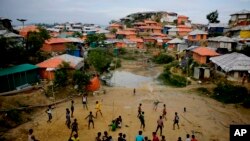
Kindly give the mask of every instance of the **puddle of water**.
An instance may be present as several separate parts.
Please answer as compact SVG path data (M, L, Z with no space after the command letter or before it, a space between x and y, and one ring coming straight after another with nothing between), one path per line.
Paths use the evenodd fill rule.
M131 88L135 88L141 86L141 85L152 81L154 79L152 78L134 74L129 72L123 71L115 71L113 74L113 75L110 81L111 81L111 84L115 86L119 86Z

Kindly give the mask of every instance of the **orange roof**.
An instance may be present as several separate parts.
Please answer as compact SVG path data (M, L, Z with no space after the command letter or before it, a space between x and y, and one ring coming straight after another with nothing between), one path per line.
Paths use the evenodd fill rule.
M61 63L62 65L62 62L68 62L71 68L75 68L79 67L80 62L83 60L82 58L73 56L67 54L63 54L63 55L56 56L42 62L37 64L38 67L41 68L58 68Z
M139 38L133 38L131 39L130 40L130 41L137 42L143 42L143 39Z
M134 23L134 25L147 25L145 23L141 22L138 22Z
M117 23L113 23L108 26L110 27L122 27L122 25Z
M144 23L149 24L157 24L157 22L150 20L144 20Z
M162 29L162 27L158 26L141 26L138 28L145 29Z
M36 65L39 67L42 68L56 68L62 63L62 59L58 58L54 57L56 58L52 58L42 62Z
M53 44L62 43L66 43L71 42L71 41L64 38L51 38L45 41L46 44Z
M107 34L105 35L107 39L115 39L115 35L113 34Z
M178 18L180 17L181 18L189 18L187 16L183 15L179 15Z
M134 28L127 28L123 30L127 31L136 31L136 29Z
M184 25L179 25L177 26L178 32L188 32L192 31L191 27Z
M125 35L135 35L136 33L135 32L122 30L123 31L119 31L115 33L118 35L120 34Z
M195 49L192 51L202 56L217 56L221 54L219 54L215 51L206 47L199 47Z
M161 33L152 33L149 35L153 36L157 36L166 37L168 35Z
M26 37L28 32L34 32L34 31L38 32L39 31L38 27L34 25L29 25L31 26L25 26L24 28L20 29L19 34L24 37Z

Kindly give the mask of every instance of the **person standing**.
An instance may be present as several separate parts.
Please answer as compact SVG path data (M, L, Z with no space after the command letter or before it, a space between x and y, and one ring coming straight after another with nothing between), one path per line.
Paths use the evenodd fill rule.
M192 137L191 141L198 141L195 137L195 135L192 135Z
M83 109L84 108L86 108L88 111L87 100L87 94L84 94L82 98Z
M139 118L141 114L142 110L142 104L140 103L138 107L138 113L137 117Z
M71 141L80 141L79 136L78 138L78 134L74 134L72 138L71 136Z
M77 119L74 119L74 121L71 126L72 131L71 132L71 137L74 131L77 135L78 133L78 126Z
M98 132L97 134L97 138L96 136L95 141L102 141L101 138L101 132Z
M133 92L134 96L136 93L136 89L134 87Z
M92 123L92 127L94 128L94 123L93 118L95 118L92 113L91 110L89 114L85 119L89 118L87 119L89 119L88 122L88 129L90 129L90 123Z
M37 140L33 134L33 129L29 129L28 137L28 141L40 141L38 140Z
M177 112L175 112L175 116L173 122L174 120L173 126L173 130L175 130L175 124L177 124L179 130L179 117Z
M145 120L144 113L143 111L140 115L139 119L140 119L141 124L140 128L143 128L144 131L145 127Z
M159 139L157 135L156 136L156 132L154 132L152 133L153 137L152 141L159 141Z
M162 137L161 141L166 141L165 136L162 136Z
M72 100L71 103L71 117L73 117L74 109L74 100Z
M142 135L142 131L139 131L139 134L136 136L135 141L144 141L144 136Z
M186 136L186 141L191 141L190 135L188 133Z
M106 131L104 131L104 136L102 137L102 141L109 141L109 139L108 132Z
M126 138L126 134L123 134L123 141L127 141Z
M95 106L96 112L96 119L97 117L97 116L98 111L101 115L102 116L101 108L101 104L97 101L96 102L96 108Z
M157 127L155 132L157 133L158 129L160 129L160 135L162 135L162 129L164 126L162 118L162 117L161 115L157 121Z
M46 111L48 115L48 121L46 122L51 122L52 116L52 109L51 105L49 105L47 110Z
M123 137L121 136L124 134L120 133L119 132L118 136L119 134L118 141L123 141Z
M162 110L163 114L162 112L162 117L166 119L164 120L167 120L166 116L167 112L166 109L166 105L164 103L163 108L163 112Z
M177 141L182 141L181 136L180 138L179 136Z
M67 107L66 109L66 124L69 129L70 129L71 122L70 117L70 111Z

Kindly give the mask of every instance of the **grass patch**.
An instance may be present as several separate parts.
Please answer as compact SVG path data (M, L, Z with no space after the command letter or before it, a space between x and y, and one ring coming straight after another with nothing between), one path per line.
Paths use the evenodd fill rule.
M212 97L224 103L241 103L245 101L246 99L246 105L248 100L247 99L249 96L247 88L242 86L237 85L233 85L226 81L225 82L221 82L217 84L217 87L213 90L213 94L214 93Z

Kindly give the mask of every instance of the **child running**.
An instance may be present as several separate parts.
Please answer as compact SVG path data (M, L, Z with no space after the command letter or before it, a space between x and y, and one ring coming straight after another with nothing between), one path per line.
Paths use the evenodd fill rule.
M162 103L158 100L154 101L154 110L157 111L158 105L160 103Z
M97 101L96 102L96 108L95 106L96 112L96 119L97 117L97 116L98 111L101 115L102 116L101 108L101 104Z
M162 118L162 116L160 116L160 117L157 121L157 128L155 132L157 133L158 129L160 129L160 137L162 134L162 129L164 126Z
M92 127L94 128L94 123L93 118L95 118L92 114L91 110L89 114L85 119L89 118L87 119L89 119L88 122L88 129L90 129L90 123L92 123Z

